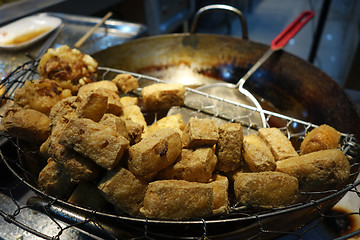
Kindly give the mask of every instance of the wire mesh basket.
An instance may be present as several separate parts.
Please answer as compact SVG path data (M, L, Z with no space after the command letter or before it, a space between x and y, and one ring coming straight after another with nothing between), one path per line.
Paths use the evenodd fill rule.
M356 189L360 182L356 179L359 173L359 146L353 134L342 133L341 140L341 150L349 159L351 166L350 178L342 184L334 184L323 189L312 189L300 192L303 201L287 207L267 209L256 209L232 204L229 213L210 217L183 221L161 220L133 217L126 214L120 214L112 212L101 212L61 200L45 193L38 189L34 180L38 176L32 176L28 166L24 166L21 160L24 156L35 158L39 157L38 151L25 146L17 139L2 135L6 147L2 147L1 156L4 163L17 178L20 183L2 188L2 190L10 194L12 203L17 206L14 212L8 213L0 208L0 214L5 220L42 238L47 239L59 238L67 228L77 228L106 239L120 239L139 238L167 239L172 238L187 239L240 238L245 239L272 238L289 233L300 240L304 233L318 224L321 219L335 217L326 214L347 192L353 192L360 200L360 192ZM238 103L235 101L223 99L191 88L187 88L184 106L171 108L168 114L182 113L186 122L190 117L205 117L215 119L220 122L240 122L243 126L244 134L249 134L264 126L254 115L264 114L266 118L266 127L277 127L289 138L297 149L306 133L313 129L317 125L263 109L259 114L259 110L254 107ZM36 68L38 63L33 60L18 68L1 82L1 88L3 92L1 99L3 108L12 104L14 90L22 86L26 79L33 79L37 77ZM52 235L48 235L33 227L27 221L19 222L19 213L31 209L44 213L49 217L49 221L54 222L58 228L58 232ZM12 196L19 186L33 193L23 206ZM99 67L98 80L114 78L118 73L129 73L115 69ZM163 81L152 77L134 73L130 73L138 79L140 87ZM160 114L154 113L150 121L153 122L160 118ZM360 234L358 229L343 238ZM307 229L302 232L295 231L307 225ZM359 215L359 212L353 212L346 215ZM60 222L66 222L64 227ZM313 223L309 228L309 223Z

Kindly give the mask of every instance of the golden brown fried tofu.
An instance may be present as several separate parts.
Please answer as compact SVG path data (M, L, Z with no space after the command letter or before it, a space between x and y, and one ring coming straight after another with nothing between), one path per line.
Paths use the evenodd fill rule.
M136 78L129 74L119 74L112 80L122 92L127 93L131 91L136 90L139 86L138 82Z
M142 205L145 194L147 187L147 183L138 178L129 171L123 168L119 169L121 170L115 171L109 171L101 181L98 185L98 189L102 192L103 196L118 209L122 210L136 216L139 215L139 211Z
M120 98L120 101L124 108L125 108L132 105L137 105L139 100L138 99L137 97L125 96L124 96Z
M186 125L182 118L181 114L180 113L178 114L166 116L160 119L153 124L148 127L148 131L146 133L148 134L157 130L157 129L164 128L171 128L175 130L182 136L182 132L185 128Z
M177 220L203 217L212 213L213 205L213 189L210 184L206 184L194 182L189 182L182 180L163 180L149 183L144 200L144 206L139 210L143 215L148 218L164 219Z
M75 95L64 99L56 103L52 108L49 115L50 121L50 125L51 129L54 125L56 125L58 121L63 121L63 117L68 114L73 113L75 114L76 109L79 105L80 103Z
M182 139L183 147L188 148L194 148L198 147L207 146L211 147L217 143L219 137L218 132L218 128L217 124L214 120L210 119L202 118L190 118L190 119L185 128L183 132Z
M142 134L144 130L143 126L131 120L125 120L126 128L127 128L130 140L130 144L132 145L137 143L141 141L142 137Z
M97 71L98 63L89 55L81 53L78 49L72 49L68 46L64 45L60 47L55 49L49 48L47 52L42 56L38 67L38 71L41 77L57 81L62 88L72 89L72 92L76 92L79 86L95 81L97 76Z
M283 207L291 204L295 201L298 190L298 180L294 177L287 174L276 172L259 172L257 173L243 173L237 175L234 184L234 188L236 200L240 203L247 206L266 208Z
M295 157L290 158L276 163L277 165L276 171L286 173L297 178L300 184L305 185L316 185L337 182L342 182L348 178L350 173L350 164L346 156L338 149L329 149L327 150L322 150Z
M188 149L182 149L182 151L178 161L174 164L161 171L157 176L161 179L173 179L184 180L194 182L199 182L206 183L211 181L212 175L217 163L217 158L213 149L211 148L199 148L194 150Z
M228 213L229 211L229 205L228 192L229 182L227 177L217 174L215 174L213 178L215 179L210 183L208 183L212 186L213 190L213 214Z
M276 165L275 160L270 150L263 140L259 136L255 134L251 134L244 137L243 147L244 151L244 159L248 166L251 171L254 172L273 171L276 169Z
M111 81L107 80L103 80L101 81L93 82L85 85L80 88L77 94L78 97L82 99L86 98L89 93L92 92L105 89L111 91L109 92L114 92L118 94L118 89L116 85L116 84Z
M107 89L99 89L94 91L105 96L108 98L107 111L105 112L110 113L119 116L122 114L123 110L123 106L121 103L120 97L117 92L112 91Z
M335 129L330 126L324 124L314 129L307 134L306 135L300 147L300 154L303 155L312 152L329 149L333 149L338 147L341 135L342 134Z
M60 165L58 164L50 158L48 161L48 163L40 173L38 179L38 185L41 190L50 195L61 199L69 197L75 186L75 184L71 182L70 176L64 172Z
M229 172L234 170L240 167L241 163L242 152L243 138L243 132L241 124L237 123L227 123L220 125L218 129L219 137L216 147L216 154L218 158L217 169L224 172Z
M112 169L119 164L121 158L129 146L129 142L126 138L119 134L113 129L105 125L93 121L89 119L81 118L72 118L62 132L59 138L59 143L73 149L83 155L89 158L102 167L109 170Z
M150 134L143 139L138 143L134 145L129 148L129 153L130 157L128 163L129 170L134 174L146 178L150 178L154 177L156 173L172 164L177 158L181 153L181 140L179 134L175 130L167 128L163 128L156 131Z
M62 89L57 82L52 80L46 79L42 79L40 80L35 80L31 81L27 80L22 87L15 90L14 101L17 104L25 108L30 108L36 110L45 114L49 115L51 108L59 101L65 98L72 96L71 91L67 89Z
M259 136L263 139L270 149L276 161L282 160L291 157L298 156L298 154L292 145L292 144L288 138L277 128L262 128L258 130L258 132Z
M131 105L123 109L123 112L121 116L122 117L126 120L130 120L140 125L143 129L143 131L147 131L147 124L145 119L143 115L139 106L135 105Z
M78 118L87 118L97 122L101 119L106 112L107 110L108 101L108 97L104 95L97 92L91 92L85 97L87 98L83 99L77 108L75 112Z
M157 83L159 84L154 84L144 87L142 91L142 96L144 104L146 109L151 110L166 110L174 106L180 106L184 105L185 86L181 84L175 83L167 84L169 83Z
M16 108L10 108L5 112L1 121L0 130L1 131L13 137L17 137L26 141L34 143L41 143L45 141L49 137L50 133L50 121L48 116L38 111L32 109Z
M48 149L48 153L55 162L60 165L63 169L70 177L72 182L78 183L79 182L85 182L93 180L98 176L99 172L99 166L89 159L83 156L72 149L64 146L58 143L57 139L53 139L50 143Z
M81 183L77 185L77 186L74 190L69 199L67 200L69 203L73 203L78 205L84 207L88 208L92 210L104 210L107 206L107 202L105 198L104 198L95 184L91 183Z
M125 120L120 117L116 116L112 114L104 114L102 118L100 119L100 123L110 127L116 131L130 141L131 141L131 137L129 136L129 132L126 126L126 124Z

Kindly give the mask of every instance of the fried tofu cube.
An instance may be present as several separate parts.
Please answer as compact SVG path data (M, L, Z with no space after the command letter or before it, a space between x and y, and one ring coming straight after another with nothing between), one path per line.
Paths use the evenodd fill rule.
M58 102L52 107L49 115L50 121L50 126L51 128L59 122L64 120L63 117L68 114L73 113L75 114L75 112L80 103L79 99L75 96L71 96L71 97L66 98Z
M148 129L147 134L148 134L157 130L161 128L171 128L175 130L182 136L182 133L185 128L186 125L182 118L181 114L180 113L178 114L166 116L160 119L156 122L148 127Z
M234 170L240 167L241 163L242 152L243 138L243 132L241 124L237 123L227 123L220 125L218 129L219 137L216 147L216 154L218 158L217 169L224 172L229 172Z
M120 98L120 101L124 108L125 108L132 105L137 105L139 100L138 99L137 97L125 96L124 96Z
M259 172L257 173L245 173L237 174L234 184L234 188L236 200L240 203L247 206L266 208L283 207L294 203L296 196L298 192L298 179L287 174L276 172Z
M258 130L258 132L259 136L263 139L270 149L276 161L282 160L291 157L298 156L298 154L292 145L292 144L288 138L277 128L262 128Z
M177 220L203 217L212 213L213 205L213 189L211 185L202 183L193 182L189 182L182 180L163 180L149 183L144 200L144 206L139 210L143 215L148 218Z
M38 111L31 109L27 109L17 107L13 108L6 110L2 119L1 120L0 131L13 137L17 137L26 141L38 144L44 142L49 137L50 133L50 120L48 116Z
M217 124L214 120L210 119L202 118L190 118L190 119L185 128L183 132L182 139L183 146L186 148L193 148L207 146L211 147L217 143L219 137L218 132L218 128Z
M122 92L127 93L131 91L136 90L139 86L138 82L136 78L129 74L119 74L112 80Z
M317 185L329 183L339 182L343 182L349 177L350 173L350 164L346 156L338 149L330 149L326 150L322 150L318 151L295 157L289 158L285 160L277 162L277 166L276 171L285 173L290 175L296 177L301 185Z
M126 138L119 134L113 129L105 125L93 121L89 119L81 118L72 118L64 129L59 138L59 143L71 148L92 160L100 166L108 170L112 169L119 164L121 158L129 146L129 142Z
M115 83L111 81L107 80L103 80L101 81L100 81L89 83L80 87L78 92L77 96L82 99L86 98L86 97L90 92L95 91L99 89L106 89L112 92L118 93L118 89Z
M143 115L139 106L135 105L132 105L125 108L124 108L123 112L121 116L122 117L126 120L130 120L140 125L143 129L143 131L146 131L147 129L147 124L145 119Z
M38 177L38 184L39 188L49 195L63 199L69 196L75 187L75 183L72 182L70 176L64 172L60 165L58 164L50 158L48 161L48 163L40 173Z
M151 179L156 173L172 164L178 157L181 152L181 140L179 134L175 130L168 128L164 128L156 131L150 134L143 139L138 143L134 145L129 148L129 153L130 157L128 162L128 166L130 171L137 176L145 177L149 176Z
M92 210L97 210L97 211L106 209L108 203L99 190L95 184L89 183L81 183L77 185L70 197L67 201L70 203L73 203L78 205L84 207L88 208Z
M217 174L215 174L213 178L214 180L208 184L211 185L213 189L213 214L229 213L229 203L228 192L229 182L227 177Z
M78 117L81 118L87 118L97 122L101 119L106 112L107 110L108 101L108 97L104 95L100 94L96 92L90 92L82 102L80 103L75 112Z
M276 169L276 165L274 157L266 144L257 134L251 134L244 137L243 145L244 153L244 159L248 166L251 171L254 172L273 171Z
M217 158L212 148L199 148L194 150L188 149L182 149L182 151L178 161L174 164L161 171L158 175L159 178L164 179L173 179L184 180L194 182L199 182L206 183L211 181L212 175L217 163Z
M142 91L142 96L144 104L146 109L151 110L166 110L174 106L180 106L184 105L185 92L186 90L184 85L176 83L157 83L159 84L154 84L144 87Z
M141 141L142 139L142 134L144 130L143 126L131 120L125 120L126 128L127 128L130 140L130 144L132 145L137 143Z
M123 136L130 141L131 141L131 138L130 138L128 129L127 129L125 120L120 117L116 116L112 114L104 114L102 118L100 119L100 123L110 127L116 130L119 134Z
M104 197L118 209L126 212L136 216L139 215L139 211L142 205L145 194L147 187L147 183L142 180L138 178L129 171L124 168L119 169L121 170L114 171L109 171L99 183L98 188L102 193Z
M324 124L314 129L307 134L306 135L300 147L300 154L303 155L312 152L329 149L333 149L338 147L341 135L342 134L335 129L330 126Z

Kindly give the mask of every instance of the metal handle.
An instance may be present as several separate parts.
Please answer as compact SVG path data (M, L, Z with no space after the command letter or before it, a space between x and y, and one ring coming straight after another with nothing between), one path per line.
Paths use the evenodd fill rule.
M217 11L222 10L236 14L239 18L241 23L243 39L248 39L248 32L246 20L242 12L239 10L231 6L222 4L212 4L214 5L210 5L200 8L196 13L190 29L190 33L195 33L195 32L199 18L204 14L210 11Z

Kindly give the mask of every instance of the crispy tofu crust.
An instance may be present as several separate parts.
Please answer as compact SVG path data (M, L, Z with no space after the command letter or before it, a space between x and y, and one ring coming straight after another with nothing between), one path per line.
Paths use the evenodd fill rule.
M214 120L210 119L202 118L190 118L190 119L185 128L183 132L182 138L183 148L193 148L207 146L213 147L212 146L217 143L219 137L217 124Z
M152 178L156 173L172 164L177 158L181 152L181 140L179 134L175 130L168 128L164 128L156 131L150 134L143 139L138 143L134 145L129 148L129 153L130 157L128 163L129 170L134 174L138 176L144 177L148 176Z
M108 170L112 169L118 165L123 155L129 146L129 142L126 138L119 134L113 129L105 125L93 121L89 119L81 118L72 118L62 132L59 138L59 143L64 145L67 147L72 148L76 151L92 160L100 166Z
M136 78L129 74L119 74L112 80L122 92L127 93L131 91L136 90L139 86L138 82Z
M318 127L309 132L305 137L300 147L300 154L303 155L312 152L329 149L333 149L338 147L341 135L342 134L335 129L330 126L326 125L322 125Z
M199 148L194 150L186 149L182 149L182 151L178 161L174 164L161 171L157 176L161 179L173 179L184 180L194 182L199 182L206 183L211 181L213 172L215 169L217 162L217 158L212 148Z
M244 159L247 164L249 168L252 172L273 171L276 169L276 165L275 160L270 150L263 140L257 135L255 134L251 134L244 137L243 147L244 151Z
M75 95L70 97L66 98L56 103L52 108L49 115L50 121L50 126L51 128L55 125L60 121L64 121L64 116L74 112L75 115L75 111L80 104L80 102Z
M144 198L144 206L139 210L146 218L166 219L177 220L202 217L212 213L213 205L213 189L210 184L206 184L194 182L189 182L182 180L163 180L149 183L149 185Z
M326 150L322 150L295 157L290 158L282 161L278 161L276 171L286 173L292 176L296 177L301 185L316 185L337 182L341 182L345 180L349 177L350 173L350 164L346 156L338 149L330 149Z
M107 111L108 101L108 97L95 91L96 92L90 92L83 101L82 100L75 112L78 117L81 118L87 118L97 122L101 119L106 112Z
M118 89L116 85L116 84L111 81L107 80L104 80L100 81L89 83L83 86L81 86L77 94L78 97L82 99L86 98L89 93L93 91L105 89L118 94Z
M258 173L238 173L235 179L234 186L235 196L238 202L244 205L248 206L266 208L281 207L286 206L291 204L295 201L298 190L298 179L287 174L278 172L260 172Z
M130 120L138 124L142 127L143 131L147 131L148 126L139 106L135 105L132 105L125 108L124 108L123 112L121 116L122 117L126 120Z
M120 101L124 108L125 108L132 105L137 105L139 101L137 97L125 96L124 96L120 98Z
M5 112L3 117L1 121L0 130L1 131L13 137L17 137L26 141L38 144L44 142L49 137L50 133L50 120L47 115L38 111L31 109L18 108L10 108Z
M180 135L181 138L182 134L182 133L185 128L186 125L182 118L181 113L173 115L167 116L166 116L160 119L153 124L148 127L148 131L145 133L148 134L157 130L161 128L171 128L177 131Z
M99 183L98 188L102 193L105 198L117 208L124 211L136 216L139 215L139 211L143 201L147 187L147 183L142 180L138 178L129 171L123 168L119 170L109 171Z
M241 163L242 152L243 138L243 132L241 124L237 123L226 123L221 125L220 125L218 130L219 134L219 138L216 147L216 154L218 158L217 169L224 172L229 172L234 170L240 167Z
M258 130L259 137L260 136L269 147L276 161L282 160L291 157L298 156L298 154L292 145L289 139L277 128L262 128Z
M36 110L45 114L49 115L51 108L59 101L65 98L72 96L71 91L67 89L63 90L56 81L51 80L47 79L42 79L40 80L35 80L31 81L27 80L22 87L15 90L14 101L17 104L25 108L30 108Z
M121 135L123 136L131 142L131 137L129 136L129 132L126 126L126 124L125 120L120 117L117 116L112 114L104 114L102 118L101 118L99 122L102 124L103 124L112 128Z
M71 203L77 204L77 205L88 208L92 210L97 210L97 211L106 209L107 205L108 204L106 200L102 195L96 185L92 183L79 183L67 201Z
M227 177L217 174L216 173L213 177L214 180L210 183L208 183L212 186L213 190L213 214L229 213L229 203L228 192L229 182Z
M185 92L186 90L184 85L176 83L157 83L159 84L154 84L144 87L142 91L142 96L145 108L149 110L166 110L174 106L180 106L184 105Z

